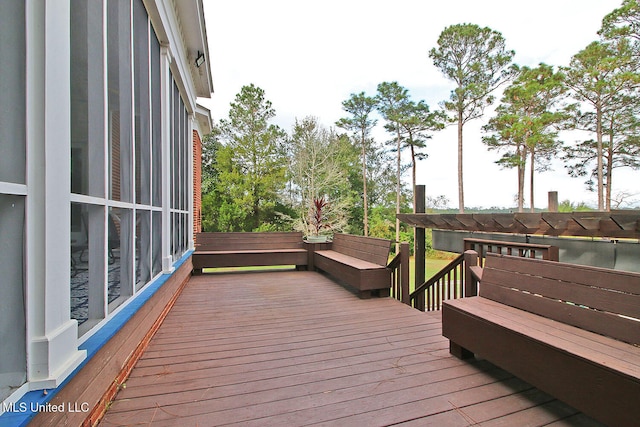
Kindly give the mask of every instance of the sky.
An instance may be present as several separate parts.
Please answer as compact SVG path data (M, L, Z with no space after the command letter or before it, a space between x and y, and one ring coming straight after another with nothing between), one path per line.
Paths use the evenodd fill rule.
M379 83L396 81L408 90L413 101L425 100L432 110L439 108L439 103L449 98L453 83L445 78L428 57L429 50L437 45L438 35L448 26L463 23L472 23L498 31L505 37L507 48L515 51L514 63L533 67L542 62L556 66L567 66L573 55L595 40L603 17L621 4L623 0L540 0L534 1L494 0L450 0L446 2L422 0L367 1L353 0L298 1L290 0L203 0L204 4L214 88L212 98L198 101L211 110L215 122L227 117L230 104L243 86L252 83L263 89L276 112L275 123L290 133L296 118L314 116L325 126L332 127L338 119L346 116L341 104L353 93L365 92L372 97ZM515 169L502 170L495 162L502 154L487 150L482 141L481 127L494 113L488 109L483 118L470 122L464 128L464 174L466 207L511 207L515 205L517 178ZM457 207L457 133L455 124L435 134L427 145L428 158L418 163L417 184L425 184L428 197L444 195L452 208ZM535 174L535 207L546 208L548 191L558 191L560 201L583 202L596 207L597 194L587 191L583 178L571 178L560 161L556 160L551 171ZM614 172L612 193L624 192L632 195L629 199L640 205L640 171L620 169ZM382 127L384 121L380 119L374 135L380 143L392 138ZM564 142L574 143L581 135L563 134ZM529 188L525 186L525 206L529 206Z

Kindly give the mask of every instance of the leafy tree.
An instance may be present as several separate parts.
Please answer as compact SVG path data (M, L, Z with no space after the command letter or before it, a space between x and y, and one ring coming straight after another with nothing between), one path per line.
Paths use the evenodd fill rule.
M231 150L217 139L213 139L203 147L203 175L202 198L202 222L204 231L246 231L245 223L248 212L235 200L233 194L225 189L228 185L228 178L233 171ZM215 127L212 134L219 133L219 128ZM214 159L208 165L207 158Z
M377 121L371 118L372 113L376 107L376 99L366 96L364 92L357 94L351 94L350 98L342 102L343 110L348 113L350 117L340 119L336 125L352 133L353 138L359 142L361 149L362 171L363 205L363 227L364 236L368 236L369 232L368 216L367 159L367 152L371 142L370 133Z
M376 206L372 208L371 217L371 235L375 237L383 238L391 240L395 239L395 222L390 219L394 213L394 209L381 206Z
M584 202L574 203L567 199L561 202L558 207L558 212L565 212L569 213L571 212L588 211L592 211L593 209L587 206Z
M382 208L389 213L389 218L393 222L395 199L395 168L394 161L389 152L383 149L371 138L367 143L366 161L367 175L367 197L368 201L369 225L368 236L375 236L371 216L374 208ZM361 146L358 141L345 134L339 135L340 142L343 147L343 156L341 160L347 179L348 189L340 196L348 198L349 211L348 215L349 221L344 231L354 234L363 235L363 190L361 158Z
M625 133L624 126L619 124L630 121L614 119L619 113L631 109L631 117L637 116L638 89L640 85L639 63L634 56L630 45L625 38L614 42L598 41L593 42L573 57L568 68L563 69L567 76L566 83L571 89L573 97L590 109L585 112L580 110L576 114L576 121L579 128L595 133L595 141L580 145L575 149L569 151L567 158L584 158L584 150L590 146L593 150L592 158L596 161L595 175L597 180L598 210L605 210L605 152L606 148L604 140L605 132L609 133L610 141ZM582 173L579 167L573 173ZM609 167L613 167L613 161L609 161ZM610 125L607 131L607 117ZM631 137L628 141L633 142L635 138ZM613 155L613 144L610 143Z
M482 116L485 107L493 102L492 92L509 78L511 73L508 67L514 55L514 51L506 49L504 39L500 33L489 28L483 28L473 24L457 24L444 29L438 39L438 48L432 48L429 53L429 57L433 60L434 64L444 75L455 83L456 87L451 93L450 101L444 103L444 108L454 114L452 121L457 122L458 134L458 189L459 211L464 213L463 156L463 126L469 121Z
M217 163L217 156L222 147L218 134L219 128L214 128L212 132L204 136L202 143L202 184L201 188L202 196L202 225L203 231L218 231L218 224L219 216L216 214L223 202L223 194L218 192L219 184L219 171Z
M214 128L211 133L204 136L202 140L202 155L201 159L202 173L202 193L208 193L214 190L218 177L218 171L216 167L216 156L221 147L219 136L216 132L220 130L218 128Z
M343 230L346 226L350 204L348 196L349 188L347 177L348 171L347 161L351 147L331 130L324 127L313 117L307 117L300 121L296 120L290 141L290 178L296 193L298 217L294 227L308 234L313 230L308 213L313 207L315 201L321 199L328 204L324 207L324 214L332 229Z
M482 129L490 135L483 137L483 141L491 149L506 151L497 163L508 168L517 167L518 175L518 190L517 194L518 212L523 211L525 169L528 161L530 168L530 209L534 212L534 171L546 170L553 155L557 154L561 143L558 138L558 132L570 118L567 108L555 108L563 98L566 91L563 81L564 75L559 72L554 72L553 67L541 63L537 68L521 67L516 78L505 90L496 114Z
M214 133L219 136L223 147L218 151L217 160L219 191L228 197L220 207L220 216L229 219L222 224L223 229L248 231L258 229L263 224L276 220L276 208L285 185L286 158L284 148L285 133L277 126L268 122L275 117L275 112L270 101L266 100L262 89L252 84L243 87L230 106L229 119L221 120Z

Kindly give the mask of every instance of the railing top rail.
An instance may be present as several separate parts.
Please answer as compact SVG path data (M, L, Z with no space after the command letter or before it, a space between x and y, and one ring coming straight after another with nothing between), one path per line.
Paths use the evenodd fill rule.
M424 291L435 283L443 277L450 271L454 268L461 264L464 260L464 254L461 254L444 267L435 275L425 282L419 286L410 294L410 298L413 299L419 294Z
M387 268L392 269L396 268L400 265L401 261L401 254L399 251L389 263L388 261Z
M484 239L468 238L464 239L465 244L465 248L467 246L467 242L474 243L497 246L506 246L527 248L536 249L547 249L553 247L553 245L547 245L527 243L516 242L506 241L501 241Z

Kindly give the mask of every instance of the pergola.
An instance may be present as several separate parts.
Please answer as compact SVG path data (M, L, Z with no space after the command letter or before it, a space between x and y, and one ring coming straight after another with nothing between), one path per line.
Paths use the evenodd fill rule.
M533 235L592 237L605 237L613 239L640 239L640 210L588 211L583 211L566 213L557 211L557 192L549 192L549 205L551 209L547 212L525 213L441 214L425 214L425 185L416 185L415 190L415 213L407 214L397 214L397 219L416 228L414 252L416 263L416 286L424 281L425 235L425 229Z
M640 239L640 210L618 210L605 212L596 211L563 213L555 212L525 213L452 214L428 214L424 213L404 214L397 214L398 218L403 222L418 228L475 231L501 233L534 234L543 235L562 236L602 237Z

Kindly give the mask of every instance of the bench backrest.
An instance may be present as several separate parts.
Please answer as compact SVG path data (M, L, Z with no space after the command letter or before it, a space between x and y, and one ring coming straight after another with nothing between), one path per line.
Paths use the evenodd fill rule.
M304 244L302 238L302 233L298 232L231 232L227 233L221 232L202 232L195 235L195 245L196 251L200 250L205 251L223 251L265 249L304 249Z
M587 266L511 256L487 254L478 295L567 324L634 344L640 344L640 274Z
M348 234L336 233L333 238L331 249L337 252L380 265L386 266L388 262L389 254L392 242L386 239L368 237L352 235Z

